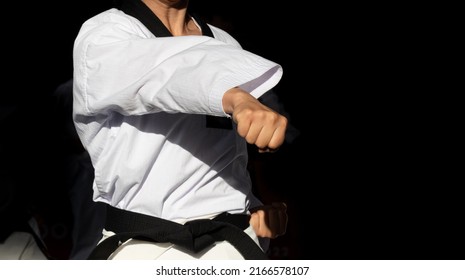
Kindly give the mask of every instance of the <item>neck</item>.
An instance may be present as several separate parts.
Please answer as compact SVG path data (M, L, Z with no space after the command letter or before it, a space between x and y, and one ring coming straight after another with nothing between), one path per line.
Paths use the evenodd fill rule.
M162 22L167 28L173 36L196 35L200 35L200 31L195 24L188 15L187 12L188 0L142 0Z

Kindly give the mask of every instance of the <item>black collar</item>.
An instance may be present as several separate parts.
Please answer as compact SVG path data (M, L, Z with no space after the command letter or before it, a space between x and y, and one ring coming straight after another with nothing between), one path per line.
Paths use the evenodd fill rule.
M125 13L136 18L143 24L157 37L169 37L173 36L171 33L162 22L150 9L147 5L140 0L121 0L116 7L121 10ZM206 116L206 127L211 128L228 129L228 130L232 129L232 123L231 119L223 117ZM190 13L194 19L200 27L204 36L208 36L214 38L212 31L208 25L198 16L194 13Z
M116 7L121 10L125 13L138 19L142 23L157 37L169 37L173 35L171 33L162 22L150 9L146 4L139 0L124 0ZM207 36L214 37L212 32L210 28L199 16L193 14L191 15L200 27L203 35Z

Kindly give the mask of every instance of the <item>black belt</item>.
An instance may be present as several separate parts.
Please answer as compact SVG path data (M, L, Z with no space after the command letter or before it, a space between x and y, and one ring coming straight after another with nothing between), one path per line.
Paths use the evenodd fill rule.
M123 243L130 239L142 240L159 243L162 242L168 242L174 244L194 253L197 253L211 245L216 241L227 241L239 251L245 260L264 260L269 258L251 237L243 231L249 226L249 216L244 214L235 214L223 213L212 219L202 219L189 221L183 225L178 223L147 215L124 210L109 206L108 205L105 229L116 233L100 242L87 259L94 260L103 260L108 259L113 252Z

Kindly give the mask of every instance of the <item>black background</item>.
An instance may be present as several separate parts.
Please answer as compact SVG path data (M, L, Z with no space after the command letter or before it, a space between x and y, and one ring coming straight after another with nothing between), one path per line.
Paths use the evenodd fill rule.
M295 141L286 145L275 154L259 155L252 151L253 169L262 168L265 174L255 178L261 198L266 201L282 200L288 203L289 225L287 234L273 241L270 253L274 259L463 259L463 232L459 227L464 209L456 190L462 187L449 178L458 168L443 161L423 129L430 119L415 115L413 99L398 82L402 67L385 62L390 59L388 42L379 39L377 34L386 32L372 25L380 23L371 17L362 17L356 10L338 6L329 7L313 6L305 8L285 3L273 4L268 1L220 1L192 0L192 7L207 18L216 13L232 24L231 32L246 49L280 63L284 70L283 80L276 88L280 98L291 117L290 122L302 133ZM9 5L8 9L17 20L4 23L4 65L6 72L3 83L2 108L16 108L13 114L2 120L2 148L5 153L2 164L23 186L19 192L39 208L48 227L63 232L46 240L56 258L66 258L69 249L70 213L66 192L61 186L60 160L69 143L64 143L60 137L60 121L52 95L56 87L72 77L72 45L82 22L91 16L110 7L111 0L99 1L87 0L75 2L28 3L27 7Z

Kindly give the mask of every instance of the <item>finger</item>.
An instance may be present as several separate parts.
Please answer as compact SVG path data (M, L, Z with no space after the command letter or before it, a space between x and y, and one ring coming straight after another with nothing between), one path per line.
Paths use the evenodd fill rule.
M274 148L270 147L270 142L275 132L275 131L274 127L261 126L261 127L260 131L256 131L259 133L256 136L255 142L252 144L254 144L260 149L272 149Z
M254 232L258 233L259 229L259 218L258 214L254 213L253 212L250 216L249 224L251 225L254 231Z
M274 129L272 134L270 135L268 140L267 147L273 150L277 149L284 143L286 130L286 125L280 125Z
M244 137L247 142L248 143L257 145L257 142L261 136L260 136L262 132L263 126L259 123L253 122L251 123L246 135Z
M234 119L237 124L237 132L240 136L245 138L248 134L250 129L251 123L252 122L248 119L240 119L240 122L239 119L234 118Z
M281 125L272 128L272 129L264 127L260 133L261 133L256 140L256 144L259 148L259 152L276 152L279 148L285 141L286 125L287 121L288 120L284 119L281 121Z

